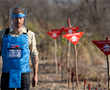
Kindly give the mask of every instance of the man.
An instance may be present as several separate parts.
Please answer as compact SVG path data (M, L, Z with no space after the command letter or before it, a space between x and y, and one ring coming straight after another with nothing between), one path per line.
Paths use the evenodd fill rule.
M17 89L18 90L29 90L30 88L30 72L29 57L31 54L31 58L33 67L33 72L32 85L34 88L38 81L38 52L36 48L36 45L35 34L31 31L26 28L24 24L25 22L25 18L26 16L23 9L19 8L14 8L12 11L11 20L12 18L12 23L11 28L9 28L5 30L0 32L0 37L1 41L0 45L2 42L1 48L2 64L3 62L2 68L1 85L1 90L15 90L16 87Z

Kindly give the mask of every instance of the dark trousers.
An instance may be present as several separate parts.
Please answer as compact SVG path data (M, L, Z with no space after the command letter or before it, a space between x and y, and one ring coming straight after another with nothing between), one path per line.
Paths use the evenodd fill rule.
M21 76L21 88L17 88L17 90L30 90L30 73L22 73ZM15 90L15 88L9 88L9 73L2 73L1 80L1 90Z

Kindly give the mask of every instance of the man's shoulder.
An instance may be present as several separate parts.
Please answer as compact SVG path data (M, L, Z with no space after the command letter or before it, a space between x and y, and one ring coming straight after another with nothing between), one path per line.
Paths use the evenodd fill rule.
M33 35L35 34L33 31L29 30L28 29L28 34Z
M30 38L31 38L35 37L35 33L33 31L29 30L28 29L28 33L27 33L29 37Z
M2 30L0 30L0 37L1 39L6 31L6 29Z

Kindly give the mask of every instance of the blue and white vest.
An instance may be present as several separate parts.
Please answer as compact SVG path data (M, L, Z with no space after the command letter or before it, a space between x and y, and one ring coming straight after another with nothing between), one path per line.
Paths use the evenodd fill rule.
M12 84L11 79L10 80L11 84L10 82L10 87L13 88L18 88L22 87L20 85L21 81L20 83L21 78L20 77L21 77L21 73L30 72L29 58L30 54L28 39L28 35L26 34L22 34L16 37L13 36L9 34L5 35L4 34L2 41L2 46L1 50L2 49L1 51L3 63L2 70L2 72L9 73L13 73L11 74L10 75L10 79L12 75L12 78L15 77L16 80L17 76L16 78L17 75L19 77L19 83L18 81L19 85L17 86L13 84L17 84L15 83ZM16 72L20 72L15 75L16 76L13 76ZM19 73L19 76L18 75Z
M8 34L9 35L4 35L2 41L2 51L1 49L2 53L1 52L2 56L3 64L2 72L8 72L13 69L20 70L22 72L30 72L29 59L30 53L28 39L28 35L26 34L22 34L17 37L12 36Z

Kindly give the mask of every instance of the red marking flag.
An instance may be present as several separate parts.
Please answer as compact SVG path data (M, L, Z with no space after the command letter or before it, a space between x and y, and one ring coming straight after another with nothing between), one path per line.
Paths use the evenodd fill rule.
M102 40L98 41L94 40L92 42L102 51L105 55L109 55L110 53L110 40Z
M61 32L63 32L59 29L53 29L49 32L47 32L49 36L50 36L54 39L56 39L60 34L61 36Z
M82 37L83 33L84 32L78 32L76 33L63 35L65 36L63 37L67 39L75 45L76 45L81 37Z
M76 33L76 31L80 28L78 27L65 27L67 28L63 28L63 31L69 34Z

